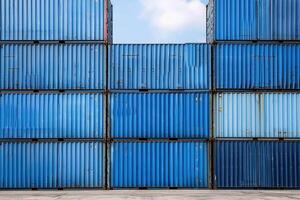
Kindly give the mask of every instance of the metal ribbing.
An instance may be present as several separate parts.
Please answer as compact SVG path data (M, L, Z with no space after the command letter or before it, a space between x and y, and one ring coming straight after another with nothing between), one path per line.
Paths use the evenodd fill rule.
M5 189L18 189L41 188L45 189L68 188L98 188L103 187L103 144L96 142L21 142L0 142L0 188Z
M34 143L0 142L0 188L13 189L44 188L57 188L57 183L56 181L58 177L57 166L57 155L58 155L56 143Z
M0 138L99 138L104 138L104 128L103 119L104 115L103 96L102 94L53 94L49 93L45 94L24 94L10 93L0 95L0 132Z
M214 96L214 125L214 137L220 138L235 137L257 137L261 136L259 123L261 119L259 107L257 106L259 100L255 93L215 93Z
M37 45L33 44L6 44L1 46L0 51L0 89L5 90L19 90L26 89L49 90L84 89L104 89L105 85L105 46L98 44L66 44L62 45L58 44L41 44Z
M103 144L98 142L66 142L64 143L60 143L58 147L59 151L58 177L60 177L58 180L58 188L100 188L104 186L104 174L103 176L104 168L104 157Z
M299 171L300 157L300 143L296 141L280 141L282 142L274 141L262 141L258 142L252 141L217 141L215 146L216 150L215 159L216 164L215 171L216 182L218 188L291 188L300 188L300 175Z
M107 107L101 91L106 89L106 65L105 61L107 57L106 44L112 41L112 27L111 4L109 0L26 0L2 0L0 4L0 52L0 90L8 90L0 94L0 141L0 161L0 189L31 189L86 188L105 188L105 159L106 151L104 145L100 141L105 139L105 112ZM109 9L105 9L104 2Z
M111 145L111 187L114 188L150 187L154 188L173 187L198 188L208 187L208 147L207 143L191 142L130 142L126 143L116 142Z
M215 24L213 31L213 33L208 34L210 42L217 41L236 41L247 40L276 41L296 41L300 39L300 32L298 28L300 25L300 15L299 13L300 5L299 1L293 0L267 0L269 1L261 0L249 0L245 1L235 0L213 0L208 5L208 10L215 10L209 13L209 20L214 20ZM208 23L208 28L211 29L212 23Z
M257 13L256 0L249 0L245 1L235 0L215 0L215 5L213 5L215 9L214 15L214 20L216 20L215 27L215 40L257 40Z
M255 143L247 141L215 141L215 153L214 157L215 161L215 170L216 188L240 188L255 187L256 185L257 173L256 160L256 152Z
M42 0L44 1L29 0L25 1L21 0L2 0L0 8L1 8L1 25L0 40L81 40L79 41L88 40L93 40L104 41L104 27L108 25L104 21L104 0L95 1L93 0Z
M296 93L266 93L262 98L263 104L261 107L262 111L261 112L265 115L261 121L261 132L265 135L270 137L289 138L300 138L300 127L299 123L300 117L299 112L300 114L300 105L299 107L300 99L300 94Z
M207 41L216 43L215 68L215 73L212 77L215 85L213 93L213 114L212 125L214 130L213 135L217 138L214 144L214 156L212 161L214 168L214 178L217 188L271 188L277 189L284 188L288 189L299 188L299 164L300 160L299 151L299 144L298 110L299 96L298 92L300 88L299 63L299 46L296 42L300 39L299 25L299 1L289 0L285 1L277 0L251 0L247 1L231 0L210 0L207 9L208 18L207 25ZM238 44L241 40L248 41L265 41L265 44L250 44L246 42ZM254 137L255 141L248 140ZM287 42L282 44L278 42Z
M112 93L110 97L110 108L111 114L110 118L111 128L111 137L114 138L177 138L200 138L204 139L209 137L209 93L205 92L196 92L194 93Z
M259 28L260 28L258 33L261 40L300 40L300 31L298 27L300 27L300 16L299 12L300 8L300 2L296 0L284 0L286 1L278 0L270 0L266 1L260 0L259 3Z
M256 148L259 149L259 154L257 158L259 158L259 170L258 177L259 183L257 184L261 187L280 188L300 188L300 173L299 169L300 163L300 143L296 141L290 141L288 142L267 142L260 144L261 148Z
M128 44L124 45L113 45L109 46L109 51L110 85L110 89L151 89L155 90L172 89L209 89L210 83L209 84L210 66L210 54L211 54L209 45L203 44L188 44L184 45L174 44L149 45L145 44Z
M298 105L300 101L300 95L297 93L218 93L214 96L215 100L215 113L214 117L215 129L214 133L215 137L224 138L252 138L256 137L261 138L300 138L300 126L298 125L300 109Z
M216 88L219 89L282 89L300 89L300 44L218 44L216 47Z

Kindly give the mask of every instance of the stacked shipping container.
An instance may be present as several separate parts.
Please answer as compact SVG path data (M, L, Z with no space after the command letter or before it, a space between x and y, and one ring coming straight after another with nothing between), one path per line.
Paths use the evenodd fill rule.
M300 77L299 73L300 67L300 47L299 43L300 35L299 29L300 25L299 16L300 5L298 1L290 0L285 1L271 0L249 0L245 1L233 0L211 0L207 8L208 17L207 24L207 41L214 43L213 106L213 122L214 152L213 179L215 188L300 188L299 176L300 172L299 161L300 133L298 115Z
M111 141L108 157L110 161L109 172L110 170L109 184L110 188L208 188L209 182L209 145L208 141L210 132L209 122L210 112L209 108L210 96L209 90L210 86L211 52L210 46L205 44L166 44L156 45L152 44L120 45L115 44L109 47L109 87L110 91L109 106L110 137Z
M38 1L9 0L0 2L0 129L0 189L17 189L44 188L48 189L63 188L105 188L106 129L105 124L106 113L105 108L106 96L104 91L107 87L106 80L107 43L111 42L111 5L109 0L91 1L74 0Z
M299 41L300 37L299 21L300 15L299 13L300 5L299 1L295 0L248 0L244 1L236 0L210 0L207 9L207 41L211 43L213 42L228 41L228 42L239 41Z
M293 0L210 0L207 9L207 40L214 45L204 44L112 44L112 7L109 0L75 0L37 1L7 0L0 3L0 189L61 188L224 188L300 188L300 127L299 123L300 83L300 48L299 15L300 3Z
M26 1L20 0L9 0L5 1L1 1L1 10L0 14L1 24L0 41L29 41L27 42L35 41L80 41L111 42L112 37L111 26L112 21L111 10L112 6L109 0L101 0L97 1L91 0L84 1L80 0L58 0L54 1L50 0L39 1L31 0Z

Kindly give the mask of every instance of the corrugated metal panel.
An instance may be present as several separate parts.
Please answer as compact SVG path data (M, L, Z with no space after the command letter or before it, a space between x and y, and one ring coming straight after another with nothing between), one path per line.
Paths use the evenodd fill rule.
M0 189L6 189L47 188L56 188L58 176L57 167L58 158L57 143L34 143L0 142Z
M249 137L278 138L300 138L300 127L299 123L300 113L300 93L219 93L214 96L215 100L214 117L214 137L236 137L245 138Z
M217 141L215 147L215 174L216 186L219 188L292 188L300 188L300 142L294 141L276 142L266 141L255 142L253 141Z
M0 19L0 40L105 40L106 35L105 32L107 24L105 10L106 4L105 0L53 0L45 0L41 1L31 0L23 1L25 0L2 0L0 3L1 12Z
M220 93L213 96L215 104L214 109L214 137L256 137L263 136L260 133L260 123L259 121L261 118L258 105L260 103L258 97L255 93Z
M0 95L0 138L102 138L104 135L104 128L103 121L104 115L103 94L70 94L72 93L58 94L45 93L37 94L20 94L9 93Z
M258 34L260 40L300 40L300 4L299 0L261 0L258 1L260 9L258 15L260 21L259 25Z
M259 168L258 172L259 182L259 187L282 188L300 188L300 141L290 141L288 142L265 142L260 144L261 148L259 148L259 154L257 157L259 160Z
M216 20L215 27L215 31L214 35L216 40L257 40L257 30L258 26L257 15L258 10L257 9L257 3L256 5L257 0L248 0L244 1L238 0L214 0L215 3L214 8L215 6L214 19Z
M56 89L104 89L105 85L105 64L106 54L104 45L96 44L66 44L62 45L56 44L41 44L37 45L31 44L7 44L0 46L0 89L6 90L23 89L43 89L47 90Z
M216 78L216 88L219 89L300 89L300 44L221 44L216 46L216 53L215 57L216 61L216 66L215 70Z
M300 3L296 0L249 0L245 1L235 0L212 0L208 5L208 10L213 10L212 14L209 15L209 20L215 20L213 31L209 31L208 40L211 42L215 41L236 40L299 40L300 38L300 16L299 12L300 8ZM208 23L208 28L210 28L212 23Z
M113 45L109 47L110 53L110 89L210 89L210 84L211 54L211 47L206 44L161 44L157 45L149 44L125 44L123 45Z
M59 156L58 177L60 177L58 180L58 188L99 188L104 186L103 182L105 177L103 176L104 170L104 157L103 150L104 152L103 144L98 142L68 142L60 143L58 147L59 149Z
M33 188L44 189L67 188L79 187L84 188L103 187L103 144L96 142L44 142L0 142L0 189L29 189Z
M257 187L257 169L257 160L256 158L258 149L256 143L247 141L215 141L215 156L214 154L215 163L214 170L216 187L221 188L238 188Z
M110 108L111 114L110 118L111 128L111 137L116 138L209 138L209 92L200 92L190 93L113 93L110 97Z
M118 143L112 143L111 150L111 188L126 188L145 187L160 188L169 187L192 188L203 188L208 187L208 144L203 142L178 142L174 143L166 142L138 142Z

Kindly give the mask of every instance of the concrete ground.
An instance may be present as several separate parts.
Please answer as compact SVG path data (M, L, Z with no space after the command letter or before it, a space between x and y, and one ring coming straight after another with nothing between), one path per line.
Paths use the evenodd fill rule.
M21 199L30 200L94 200L112 200L123 199L132 200L146 199L150 200L155 199L163 200L161 199L182 200L190 200L194 199L215 200L219 199L222 200L252 200L256 199L261 200L281 200L285 199L294 200L300 199L300 191L279 191L275 190L265 191L254 190L244 191L225 191L219 190L217 191L203 190L147 190L137 191L133 190L129 191L125 190L117 191L100 191L92 190L90 191L0 191L0 200L17 200Z

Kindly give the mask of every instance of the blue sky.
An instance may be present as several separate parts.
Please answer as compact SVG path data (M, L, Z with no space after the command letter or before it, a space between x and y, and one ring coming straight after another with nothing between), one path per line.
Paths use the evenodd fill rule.
M206 13L205 10L206 0L111 0L114 7L113 13L114 19L114 28L113 32L114 36L114 43L184 43L205 42L205 20Z

